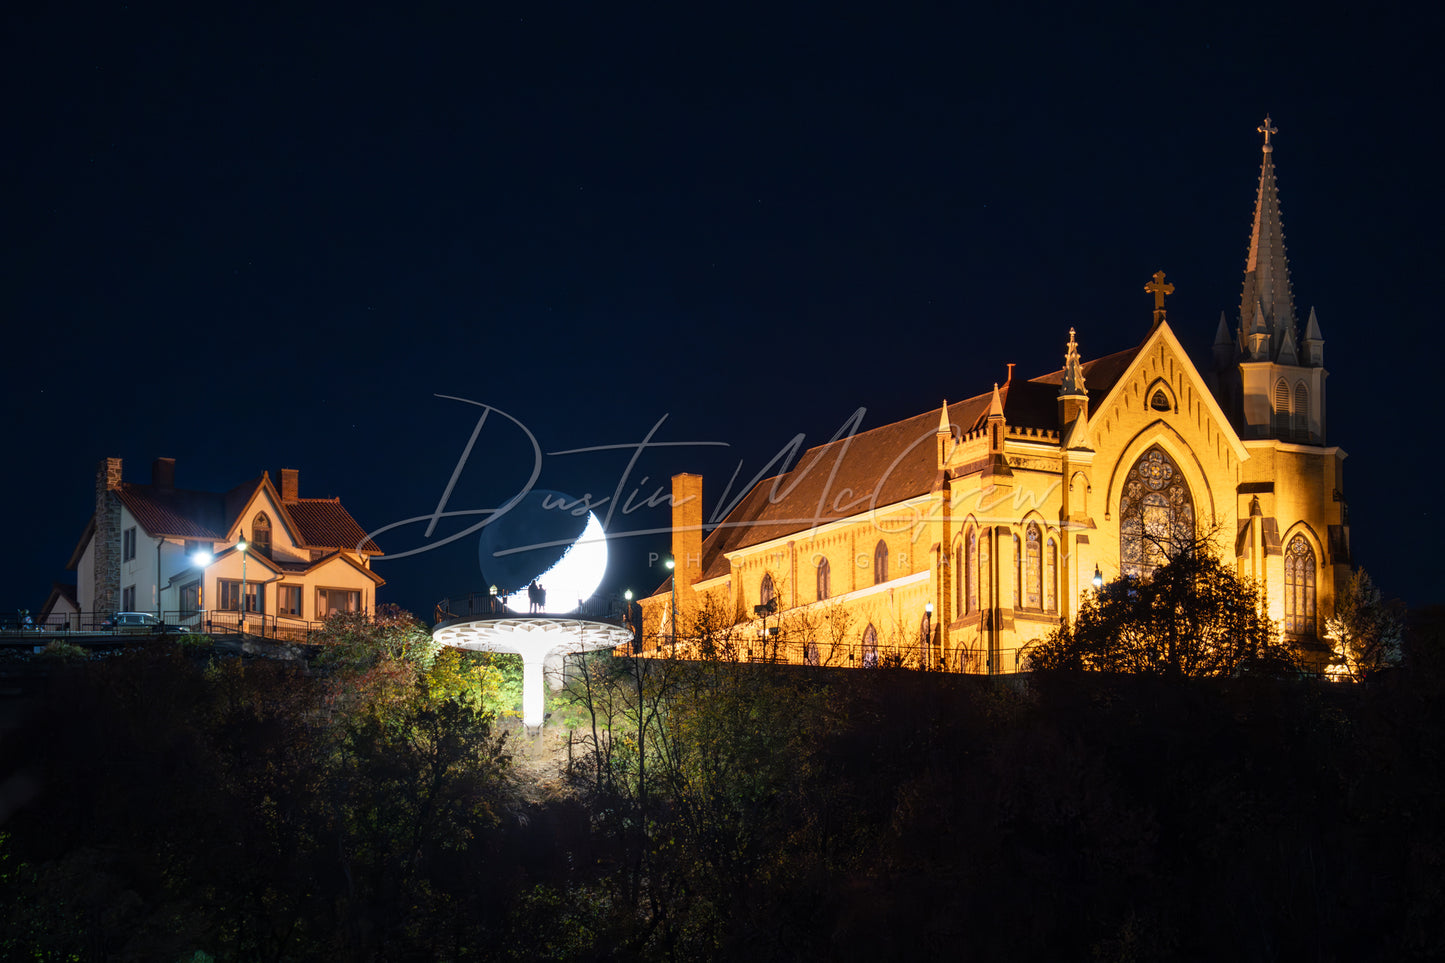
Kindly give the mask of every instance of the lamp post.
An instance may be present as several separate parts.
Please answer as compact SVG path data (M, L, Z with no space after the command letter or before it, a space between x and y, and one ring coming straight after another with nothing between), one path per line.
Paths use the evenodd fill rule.
M1104 582L1103 574L1097 562L1091 582L1096 592L1101 589Z
M238 539L236 547L241 554L243 564L242 571L242 589L240 595L238 621L238 630L244 633L247 598L247 592L246 565L248 544L243 536Z
M676 630L676 583L675 558L669 557L664 564L672 574L670 578L671 588L671 601L669 623L670 629L669 633L670 639L671 656L675 658Z
M928 601L925 605L925 627L923 644L924 648L920 655L921 668L927 669L931 654L932 632L932 619L934 611L934 605L932 601Z
M201 574L196 603L198 611L199 625L204 625L209 632L210 627L205 617L204 598L204 583L205 571L214 559L212 552L202 549L192 554L190 560L193 566L200 570Z

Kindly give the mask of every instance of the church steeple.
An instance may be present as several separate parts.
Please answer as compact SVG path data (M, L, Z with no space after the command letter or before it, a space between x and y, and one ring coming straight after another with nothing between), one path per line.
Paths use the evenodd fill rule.
M1277 132L1269 117L1257 128L1264 136L1263 154L1238 319L1235 364L1230 372L1223 361L1229 350L1220 332L1215 336L1214 355L1220 369L1218 386L1223 407L1230 412L1242 439L1272 439L1293 444L1325 444L1325 376L1323 365L1323 340L1313 311L1302 339L1298 330L1285 247L1278 191L1275 179L1272 138Z
M1274 360L1285 341L1285 331L1295 329L1296 321L1288 268L1281 213L1270 139L1277 131L1268 117L1257 129L1264 134L1263 156L1241 300L1239 318L1249 353L1259 360Z

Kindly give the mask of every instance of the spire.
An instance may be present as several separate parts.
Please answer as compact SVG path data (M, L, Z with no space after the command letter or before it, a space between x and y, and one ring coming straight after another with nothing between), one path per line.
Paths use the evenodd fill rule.
M1003 418L1003 405L1000 394L998 382L994 382L992 396L987 416L990 418Z
M1313 367L1323 367L1323 352L1324 340L1318 322L1315 310L1312 306L1309 316L1305 334L1302 344L1303 349L1302 360L1305 365Z
M1088 428L1088 396L1075 337L1075 329L1071 328L1065 356L1065 363L1057 402L1059 422L1061 431L1061 445L1064 449L1085 447Z
M1277 357L1277 364L1296 366L1299 364L1295 330L1292 326L1285 329Z
M1213 355L1216 367L1222 370L1228 366L1234 358L1235 348L1234 340L1229 331L1224 312L1221 312L1213 344Z
M1273 148L1269 138L1278 131L1267 118L1257 129L1264 134L1263 158L1241 300L1240 319L1248 327L1258 306L1266 322L1266 331L1277 336L1272 346L1277 349L1283 342L1284 329L1295 327L1296 322L1290 284L1279 199L1272 156Z
M941 409L939 425L936 432L936 450L937 468L941 473L946 471L953 441L952 426L949 419L948 402L944 398ZM946 475L940 474L939 483L946 481Z
M1087 395L1084 376L1082 369L1075 339L1075 329L1071 327L1069 333L1069 339L1066 350L1065 361L1059 395L1066 396Z
M1269 360L1270 350L1270 338L1262 307L1259 303L1254 302L1252 320L1248 325L1246 331L1246 356L1251 360Z

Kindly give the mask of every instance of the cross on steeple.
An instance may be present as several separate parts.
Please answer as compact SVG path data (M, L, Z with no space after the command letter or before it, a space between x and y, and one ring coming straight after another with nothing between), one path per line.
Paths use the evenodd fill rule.
M1264 151L1269 152L1273 149L1270 143L1270 136L1278 132L1276 128L1272 126L1270 118L1267 114L1262 125L1257 127L1257 131L1264 134Z
M1165 274L1162 270L1154 272L1152 281L1144 286L1145 292L1154 294L1153 326L1157 327L1165 318L1165 298L1174 292L1176 286L1165 281Z

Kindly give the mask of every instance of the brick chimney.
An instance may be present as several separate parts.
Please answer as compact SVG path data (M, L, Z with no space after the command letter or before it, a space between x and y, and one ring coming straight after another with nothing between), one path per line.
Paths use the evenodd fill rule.
M175 484L175 458L161 457L154 460L152 466L152 486L159 489L173 489Z
M299 470L295 469L283 468L281 472L281 497L283 504L295 504L299 499Z
M693 601L693 585L701 576L703 530L702 475L680 473L672 476L672 552L675 563L673 574L676 586L681 623L686 624L681 617Z
M110 614L118 609L120 601L121 561L121 504L118 493L122 480L122 460L118 458L105 458L99 463L96 479L95 524L93 558L93 574L94 594L91 607L92 614Z

